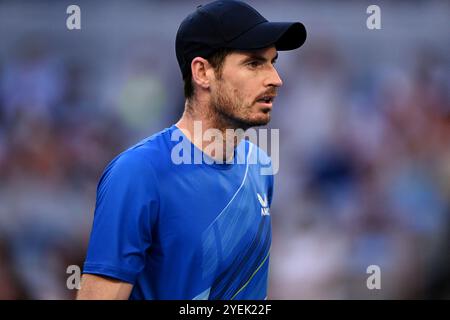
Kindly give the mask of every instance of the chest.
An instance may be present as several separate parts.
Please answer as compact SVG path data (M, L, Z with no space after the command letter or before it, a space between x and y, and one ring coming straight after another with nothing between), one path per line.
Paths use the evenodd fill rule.
M161 209L158 227L158 241L162 250L168 251L172 248L177 248L187 257L192 257L201 262L206 274L216 272L218 267L229 264L243 250L259 239L266 239L269 231L270 218L267 181L252 170L247 169L247 171L230 173L226 172L220 172L213 177L209 171L201 171L189 176L178 175L171 185L176 188L171 194L161 201ZM260 227L264 223L265 227Z

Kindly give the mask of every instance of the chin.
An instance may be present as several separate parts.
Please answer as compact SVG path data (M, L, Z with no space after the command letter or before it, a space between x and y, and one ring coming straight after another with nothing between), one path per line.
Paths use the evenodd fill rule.
M228 119L229 122L231 127L240 128L246 130L252 127L264 126L268 124L270 121L271 117L270 112L261 112L259 113L254 115L250 117L249 116L245 117L229 116Z
M255 124L256 122L258 126L262 126L266 125L270 122L271 118L270 110L269 112L265 112L259 116L255 120Z
M267 125L270 121L270 114L265 114L265 115L251 119L248 119L246 122L249 128L250 127L264 126Z

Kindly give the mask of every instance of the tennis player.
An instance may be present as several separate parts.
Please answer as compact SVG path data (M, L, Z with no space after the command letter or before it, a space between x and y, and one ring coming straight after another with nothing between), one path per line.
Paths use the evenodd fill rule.
M95 213L78 299L267 299L271 230L270 208L273 192L273 175L261 174L262 163L270 163L270 158L258 147L247 140L225 135L226 130L244 130L269 123L274 99L282 81L274 65L279 51L299 48L307 38L303 24L296 22L269 22L253 8L242 2L229 0L213 2L199 7L182 21L176 36L176 55L184 81L185 109L181 119L175 124L133 146L116 157L106 168L98 184ZM223 133L222 139L210 140L211 129L216 137ZM197 124L201 125L200 135L195 133ZM211 144L220 142L220 148L211 148Z

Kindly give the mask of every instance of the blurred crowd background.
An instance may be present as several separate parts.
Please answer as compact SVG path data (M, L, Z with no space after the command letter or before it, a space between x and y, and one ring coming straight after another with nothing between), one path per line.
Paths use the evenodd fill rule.
M284 83L276 102L270 127L280 129L280 169L275 178L276 186L272 210L273 231L269 299L450 299L450 1L248 1L271 21L302 21L307 27L309 38L300 50L280 54L278 69ZM72 299L76 293L66 288L67 266L83 264L93 215L97 182L105 166L117 154L137 141L175 123L183 110L182 83L174 52L175 35L180 21L202 1L1 1L0 7L0 299ZM66 6L75 3L81 7L81 30L68 31L66 27ZM381 7L381 30L368 30L366 9L372 3ZM366 285L369 265L378 265L381 271L381 290L369 290Z

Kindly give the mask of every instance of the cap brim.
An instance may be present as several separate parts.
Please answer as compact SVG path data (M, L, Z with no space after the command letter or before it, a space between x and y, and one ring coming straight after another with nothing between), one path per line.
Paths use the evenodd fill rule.
M296 49L303 45L307 37L306 30L303 24L299 22L290 23L286 22L263 22L238 37L227 44L227 48L242 49L240 50L251 49L260 49L274 45L278 51L284 51Z

